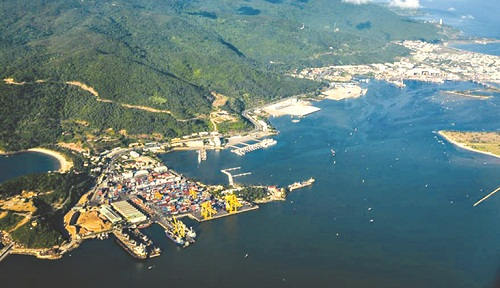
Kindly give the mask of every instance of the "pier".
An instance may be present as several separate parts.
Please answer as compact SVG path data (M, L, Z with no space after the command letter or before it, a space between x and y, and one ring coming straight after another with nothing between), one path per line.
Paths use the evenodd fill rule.
M232 175L233 179L235 177L239 177L249 175L252 173L250 172L244 172L246 173L235 174L237 175Z
M221 170L222 173L226 174L228 178L228 182L230 186L234 186L234 177L240 177L244 176L252 174L250 173L252 172L247 172L241 173L234 175L233 175L228 171L232 171L241 169L241 167L232 167L234 168L229 168Z
M493 195L499 191L500 191L500 187L499 187L493 191L492 192L481 199L473 205L474 207L478 205L485 200Z
M9 254L11 250L12 249L14 244L12 243L9 244L0 250L0 262L6 258Z

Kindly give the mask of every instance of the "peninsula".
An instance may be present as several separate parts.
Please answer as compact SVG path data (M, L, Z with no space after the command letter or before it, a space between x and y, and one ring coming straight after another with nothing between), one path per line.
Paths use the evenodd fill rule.
M473 132L451 131L439 131L439 135L440 135L448 141L453 144L461 148L475 152L484 154L500 158L500 132Z

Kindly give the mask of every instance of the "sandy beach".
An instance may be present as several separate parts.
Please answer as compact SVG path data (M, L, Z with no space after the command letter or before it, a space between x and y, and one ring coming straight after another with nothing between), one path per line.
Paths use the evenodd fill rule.
M60 165L60 170L59 168L58 172L66 172L70 170L73 166L73 162L69 160L64 157L64 155L56 151L43 148L30 148L32 149L28 149L28 151L36 152L45 154L51 156L55 158L59 161Z
M500 155L498 155L488 152L481 151L470 147L456 141L447 136L443 131L439 131L438 134L444 138L446 140L454 145L466 150L470 151L487 155L492 156L498 158L500 158Z

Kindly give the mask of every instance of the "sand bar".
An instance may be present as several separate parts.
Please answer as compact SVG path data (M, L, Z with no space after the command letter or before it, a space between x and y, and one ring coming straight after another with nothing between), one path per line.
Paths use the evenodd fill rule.
M60 169L57 171L62 172L66 172L70 170L73 166L73 162L65 158L63 154L56 151L43 148L30 148L32 149L28 149L28 151L36 152L45 154L51 156L55 158L59 161L60 165Z

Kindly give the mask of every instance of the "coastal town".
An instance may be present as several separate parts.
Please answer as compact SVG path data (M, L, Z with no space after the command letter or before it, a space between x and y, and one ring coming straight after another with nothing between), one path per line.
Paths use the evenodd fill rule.
M492 55L470 52L450 47L448 43L436 44L419 41L404 41L398 44L410 50L410 56L403 57L398 61L391 63L377 63L366 65L346 65L304 69L300 71L293 71L292 76L315 80L330 81L333 87L341 87L346 85L341 83L350 82L356 76L372 77L378 80L383 80L400 87L405 87L403 80L411 80L440 83L447 81L470 81L482 84L487 88L492 89L498 92L499 88L492 85L500 83L500 57Z

